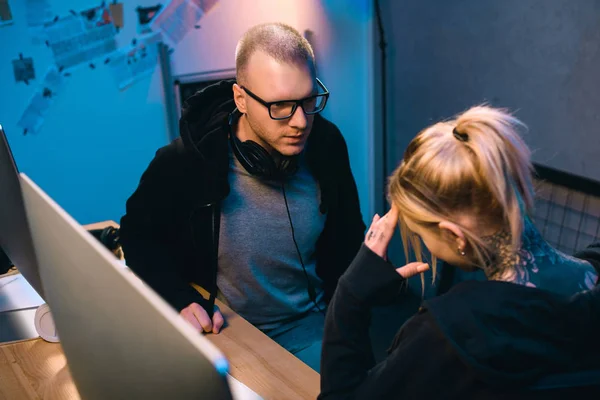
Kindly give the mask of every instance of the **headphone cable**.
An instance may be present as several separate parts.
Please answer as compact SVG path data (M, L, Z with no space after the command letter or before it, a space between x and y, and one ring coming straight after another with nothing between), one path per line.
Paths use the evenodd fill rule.
M307 288L309 296L312 301L319 312L320 312L325 316L325 312L318 304L316 300L316 293L314 288L311 283L299 249L295 236L295 231L293 225L288 203L285 188L285 184L282 179L281 184L282 190L287 213L291 229L292 237L303 271L307 281Z

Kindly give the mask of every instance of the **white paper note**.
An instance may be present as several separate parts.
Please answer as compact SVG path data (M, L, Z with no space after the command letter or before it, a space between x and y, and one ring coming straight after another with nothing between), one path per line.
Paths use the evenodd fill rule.
M162 41L160 32L155 32L137 40L136 44L118 50L109 57L113 75L120 90L124 89L128 86L137 81L152 74L157 64L158 56L158 44Z
M50 5L49 0L25 0L26 6L26 15L27 25L30 27L41 26L45 23L51 21L54 17L51 6Z
M49 46L53 53L56 65L66 69L82 64L91 62L116 50L117 46L115 37L116 29L112 22L109 7L104 5L83 11L78 14L71 14L54 22L45 25L45 34Z
M194 29L197 22L202 16L205 13L197 1L189 0L172 0L160 10L157 16L155 16L151 23L151 30L162 32L164 41L169 47L174 48L184 37L190 30Z
M45 37L44 24L51 21L55 16L48 0L25 0L26 6L26 19L28 28L28 32L31 37L34 44L43 44L46 39Z
M28 133L38 133L44 121L44 117L47 111L53 103L55 98L63 89L66 83L66 79L58 70L55 66L51 66L47 71L41 83L37 86L35 91L21 117L17 124Z

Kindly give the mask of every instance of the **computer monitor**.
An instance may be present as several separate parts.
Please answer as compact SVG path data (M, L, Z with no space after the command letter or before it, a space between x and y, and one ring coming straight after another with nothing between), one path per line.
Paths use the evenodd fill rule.
M227 379L228 362L220 351L179 316L176 311L132 273L25 175L21 173L21 187L46 296L74 382L83 399L232 399Z
M17 168L4 131L0 124L0 247L29 283L41 297L45 298L38 270L38 265L27 221Z

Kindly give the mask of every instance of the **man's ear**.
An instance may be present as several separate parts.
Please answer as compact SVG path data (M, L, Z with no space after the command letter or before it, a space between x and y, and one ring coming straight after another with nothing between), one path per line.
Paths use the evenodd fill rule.
M465 252L466 245L467 245L466 241L465 236L461 228L456 224L449 221L441 221L438 225L444 238L445 237L450 238L451 241L454 242L456 248L458 252Z
M237 84L233 84L233 93L234 101L238 110L240 113L245 114L247 110L246 105L246 97L243 89L236 83Z

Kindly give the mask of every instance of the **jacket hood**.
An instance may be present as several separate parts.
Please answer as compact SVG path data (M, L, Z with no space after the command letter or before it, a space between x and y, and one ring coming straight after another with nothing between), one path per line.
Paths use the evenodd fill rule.
M477 378L491 385L527 384L547 375L591 369L600 369L595 342L600 335L600 287L567 298L547 291L506 282L487 281L483 282L470 281L459 284L445 295L427 301L425 307L431 314L446 338L465 364L471 367Z
M228 116L235 108L232 87L236 81L232 79L218 82L199 91L185 101L182 111L182 116L179 123L181 136L186 149L194 152L206 162L214 161L215 148L227 147L227 136L222 129L228 127Z

